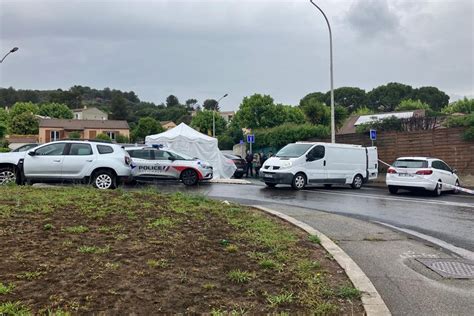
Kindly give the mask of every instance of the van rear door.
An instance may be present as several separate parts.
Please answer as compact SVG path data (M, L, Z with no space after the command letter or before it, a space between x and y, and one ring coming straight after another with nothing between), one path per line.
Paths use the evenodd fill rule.
M369 181L377 178L378 174L378 156L377 147L367 147L367 158L368 160L367 167Z

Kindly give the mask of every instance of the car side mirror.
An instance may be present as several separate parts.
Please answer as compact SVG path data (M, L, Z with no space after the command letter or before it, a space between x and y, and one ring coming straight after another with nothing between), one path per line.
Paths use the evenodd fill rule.
M457 174L458 170L457 172L457 169L453 169L451 170L453 174Z
M176 158L171 156L167 158L169 159L167 160L174 161L176 160Z
M37 153L33 150L34 151L29 151L28 154L30 156L35 156L36 154Z

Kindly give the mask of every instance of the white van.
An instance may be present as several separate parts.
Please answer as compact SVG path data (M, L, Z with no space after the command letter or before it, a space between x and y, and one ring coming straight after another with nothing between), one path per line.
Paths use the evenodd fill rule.
M298 190L302 189L309 184L322 184L329 188L335 184L348 184L355 189L359 189L363 184L370 180L376 179L378 174L378 156L376 147L364 147L357 145L322 143L299 142L288 144L283 148L273 157L267 159L260 170L260 176L262 180L268 187L273 187L279 184L290 184L293 188Z

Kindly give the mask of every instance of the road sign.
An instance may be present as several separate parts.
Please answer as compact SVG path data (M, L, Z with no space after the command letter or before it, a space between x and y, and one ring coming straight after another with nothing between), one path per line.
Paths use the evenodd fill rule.
M251 143L249 144L255 143L255 138L254 134L251 134L247 135L247 143Z
M370 132L370 139L372 140L376 140L377 136L377 131L373 129L371 129Z
M240 143L240 145L244 144L244 142L241 138Z

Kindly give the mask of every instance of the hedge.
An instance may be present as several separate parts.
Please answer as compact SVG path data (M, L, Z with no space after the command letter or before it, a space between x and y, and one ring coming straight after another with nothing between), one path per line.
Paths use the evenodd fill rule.
M328 126L307 124L295 125L297 124L288 123L272 128L254 130L255 138L255 148L260 148L269 147L280 148L289 143L306 140L310 138L325 138L330 136L330 130Z

